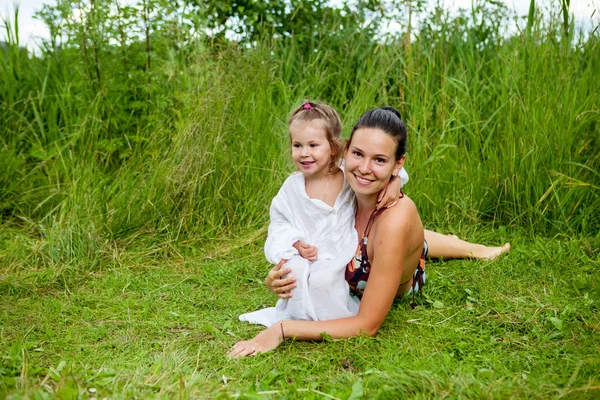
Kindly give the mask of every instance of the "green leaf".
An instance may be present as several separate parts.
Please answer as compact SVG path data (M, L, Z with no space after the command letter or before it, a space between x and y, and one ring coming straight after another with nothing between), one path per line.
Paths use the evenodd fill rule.
M562 320L559 319L554 317L550 317L547 319L549 319L557 330L561 331L563 326L563 324Z
M491 378L492 376L492 370L486 368L482 368L478 370L478 377L483 378Z
M364 392L362 382L363 381L359 379L354 383L352 387L352 391L349 397L348 396L348 400L356 400L360 399L364 396Z
M154 364L151 369L152 374L157 375L159 375L161 370L162 370L163 364L163 359L158 359Z
M63 399L73 400L77 399L78 395L78 391L76 387L70 386L64 386L60 388L59 388L57 392L57 397Z
M444 304L440 301L434 301L432 305L434 308L439 309L444 308Z

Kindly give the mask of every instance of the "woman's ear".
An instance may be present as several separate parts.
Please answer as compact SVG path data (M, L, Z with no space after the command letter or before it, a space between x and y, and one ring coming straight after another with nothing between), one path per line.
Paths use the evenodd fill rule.
M398 160L397 160L395 164L394 169L393 175L398 175L401 169L402 169L405 162L406 157L405 155L401 155L403 156Z
M345 141L344 152L343 151L344 158L346 156L349 148L349 140L346 139Z

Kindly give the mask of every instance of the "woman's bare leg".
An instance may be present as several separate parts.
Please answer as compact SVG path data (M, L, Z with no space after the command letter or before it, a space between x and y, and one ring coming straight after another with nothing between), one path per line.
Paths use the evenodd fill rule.
M471 243L460 239L454 235L444 235L428 230L424 230L425 238L428 245L428 256L434 258L468 258L493 259L510 250L510 244L508 243L500 247L490 247L478 244Z

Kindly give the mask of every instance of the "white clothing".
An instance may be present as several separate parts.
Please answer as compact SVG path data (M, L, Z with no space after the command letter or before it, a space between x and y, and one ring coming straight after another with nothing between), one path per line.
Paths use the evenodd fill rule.
M409 181L409 177L406 171L403 166L398 174L399 179L400 177L401 183L401 187L402 187Z
M317 199L310 199L306 193L304 174L296 173L288 177L272 202L270 210L271 221L265 246L265 256L270 263L276 264L282 259L288 260L284 266L292 269L291 275L296 277L296 286L291 299L280 299L274 309L268 308L240 316L240 320L269 326L278 321L294 319L309 320L327 320L354 316L358 311L358 302L351 297L344 276L346 264L352 259L358 239L356 232L353 228L355 211L353 191L345 181L333 207ZM312 263L301 257L292 245L300 240L318 248L318 259Z
M293 296L289 299L279 299L276 306L240 315L239 320L269 327L276 322L284 320L328 320L355 316L358 312L359 300L349 294L349 288L344 276L346 267L354 255L358 241L358 235L354 228L355 208L355 198L352 190L344 178L343 186L332 208L319 199L310 199L306 192L304 174L295 173L288 177L273 200L270 209L270 223L265 248L266 259L272 264L277 264L282 259L288 260L284 266L292 269L291 275L296 277L296 287L292 292ZM296 241L302 241L318 248L318 259L313 263L301 257L293 245ZM408 181L408 176L403 168L398 175L403 185Z

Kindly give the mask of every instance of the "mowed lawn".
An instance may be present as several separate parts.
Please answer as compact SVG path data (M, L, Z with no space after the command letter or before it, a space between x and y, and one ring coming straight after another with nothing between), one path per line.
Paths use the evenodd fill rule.
M377 338L362 337L313 343L288 341L275 351L244 359L227 359L227 349L237 341L253 336L260 328L237 321L238 314L274 304L275 298L261 284L268 269L263 257L261 240L198 252L136 252L108 254L93 270L65 269L24 270L15 265L0 267L0 319L1 332L0 395L7 398L258 398L267 397L308 398L561 398L600 398L600 240L596 238L531 238L523 234L494 233L482 230L476 235L494 245L504 239L512 240L513 250L506 256L492 262L468 260L433 260L427 264L428 282L415 310L407 300L395 303Z
M231 7L224 1L50 1L39 16L53 36L32 53L19 42L18 12L2 21L0 42L0 399L291 398L337 399L452 398L600 398L600 28L590 32L573 17L566 1L531 8L526 19L497 1L473 1L465 12L452 15L445 6L418 1L379 2L365 1L330 2L313 0L248 2L252 7ZM406 188L427 227L490 245L513 244L513 251L495 261L435 260L427 263L428 283L413 310L408 299L394 304L378 336L313 343L288 341L272 352L245 359L228 360L227 351L237 341L252 337L262 328L238 322L238 314L276 304L262 282L269 269L262 252L270 202L291 170L287 118L304 99L327 102L340 112L345 138L361 114L374 107L391 104L401 112L409 131L407 165L411 180ZM211 8L240 15L210 28ZM248 35L227 39L232 20ZM400 27L395 35L377 29L392 21ZM266 3L274 22L260 16ZM394 13L382 5L404 5Z

